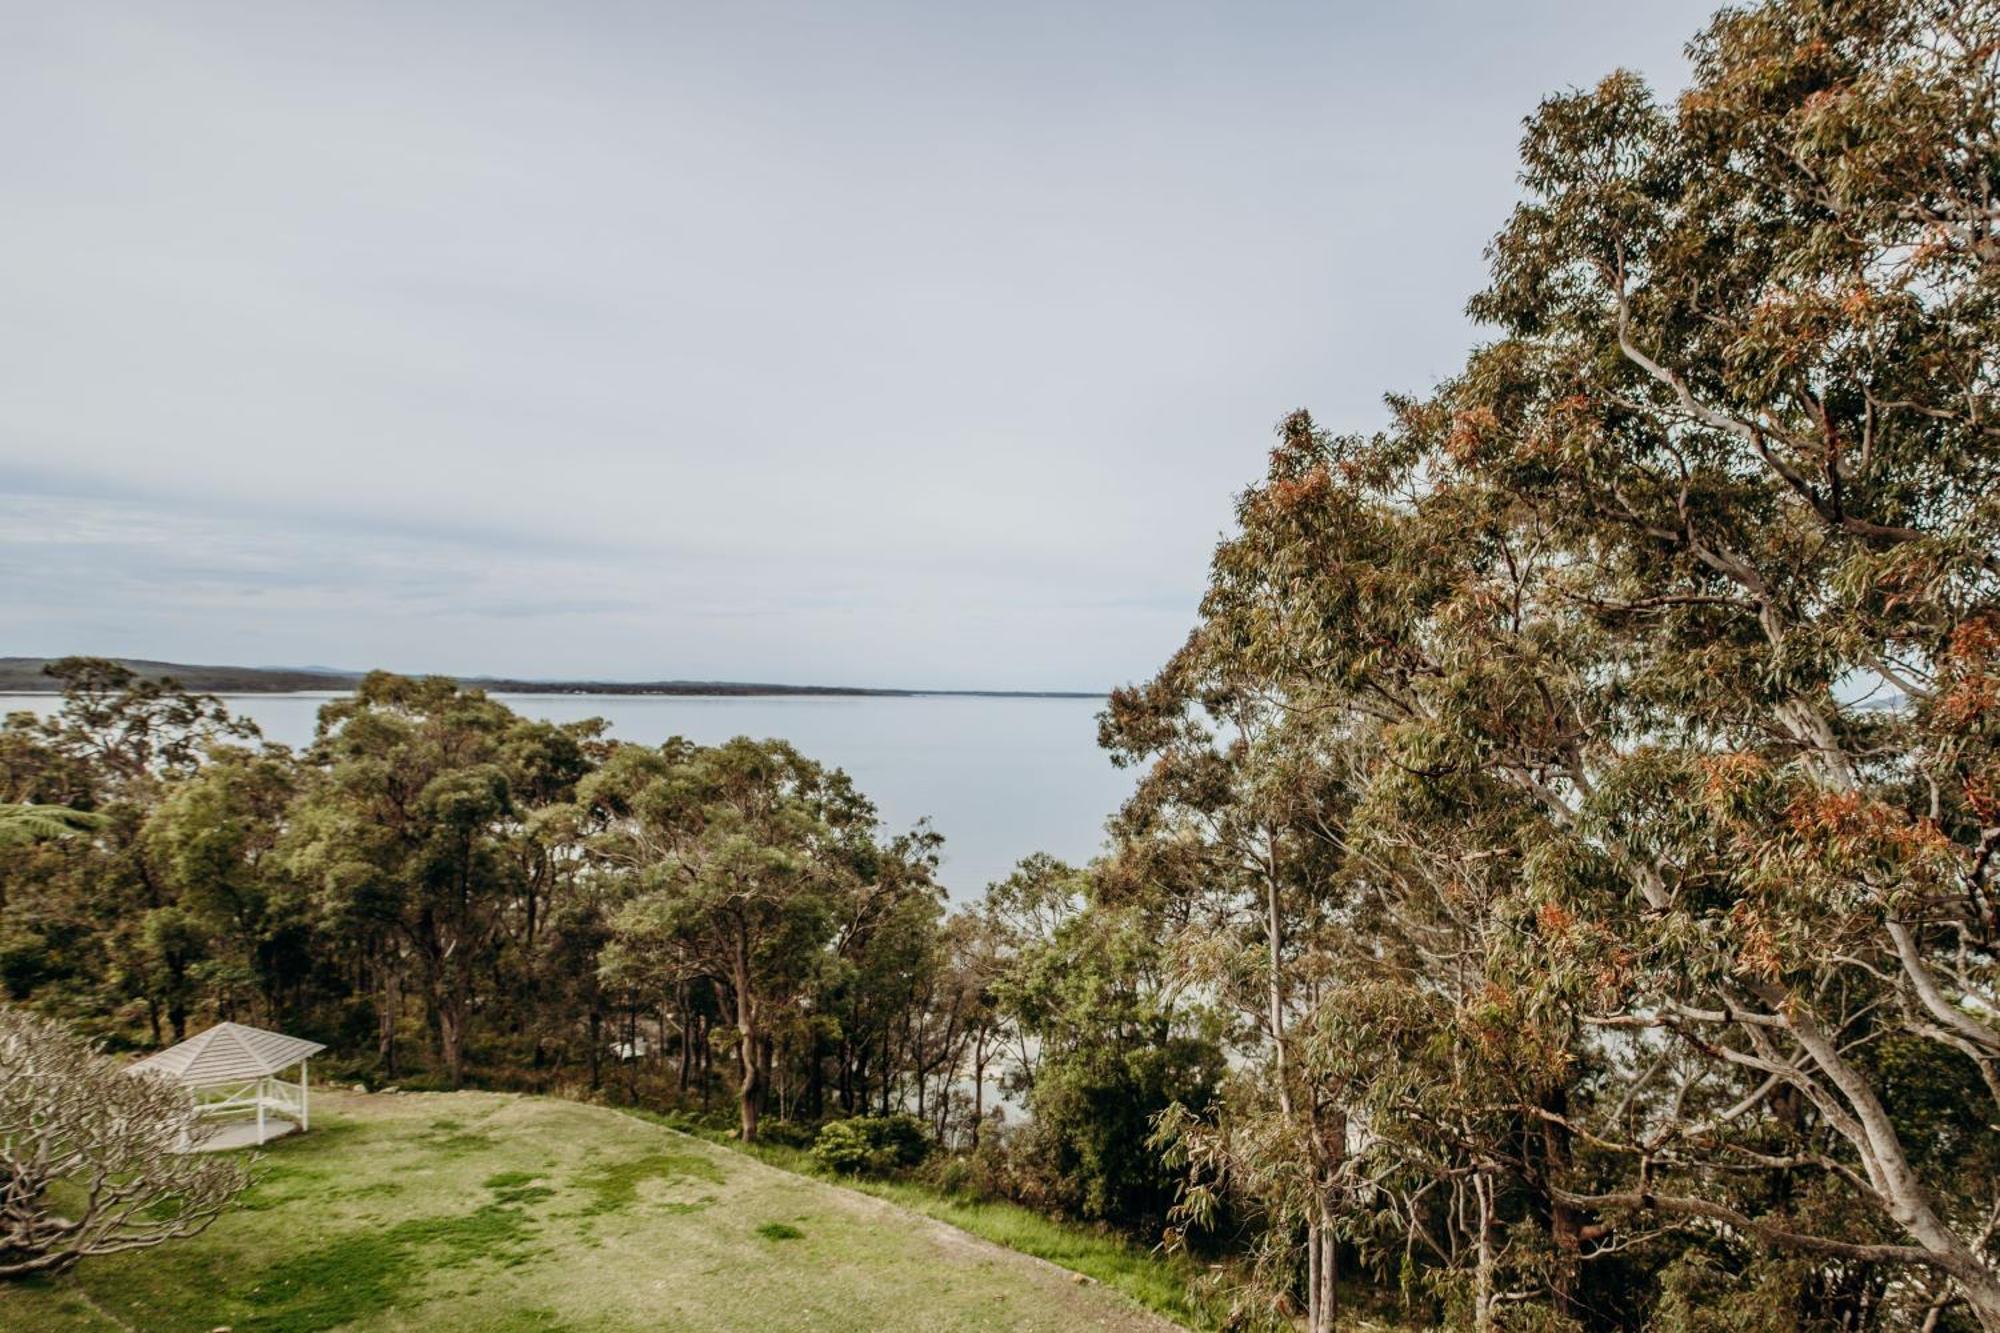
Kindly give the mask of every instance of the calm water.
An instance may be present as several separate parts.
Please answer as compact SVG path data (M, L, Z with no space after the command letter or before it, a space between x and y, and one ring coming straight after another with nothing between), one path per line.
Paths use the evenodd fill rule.
M1100 848L1104 822L1128 793L1133 778L1113 767L1095 743L1095 717L1103 702L1093 699L1002 699L924 696L901 698L813 697L756 698L571 695L500 695L516 712L559 722L602 716L617 739L652 745L678 734L708 745L739 735L784 738L813 759L848 770L893 831L928 815L945 840L942 878L959 900L973 897L1030 852L1042 850L1073 861L1086 860ZM224 695L232 712L256 720L267 738L297 747L310 742L318 709L330 694ZM0 698L0 709L52 710L58 701L49 695Z

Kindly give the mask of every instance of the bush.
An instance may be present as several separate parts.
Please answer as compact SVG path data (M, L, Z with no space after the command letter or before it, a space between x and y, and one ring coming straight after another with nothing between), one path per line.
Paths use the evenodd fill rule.
M1022 1202L1031 1192L1023 1188L1007 1134L997 1125L989 1128L971 1151L935 1156L925 1164L924 1178L929 1187L943 1196L984 1201Z
M199 1131L190 1095L166 1079L128 1072L84 1038L60 1024L0 1005L0 1184L8 1205L0 1221L0 1278L62 1272L86 1256L147 1247L202 1231L248 1183L242 1165L223 1156L188 1155L180 1151Z
M821 1128L810 1152L820 1166L840 1174L884 1174L918 1165L929 1155L932 1144L922 1122L907 1114L874 1117L861 1117L831 1122Z
M896 1114L884 1117L863 1118L872 1142L882 1151L886 1152L893 1167L906 1168L918 1165L928 1157L933 1146L925 1122L907 1114Z
M865 1130L857 1119L830 1122L821 1128L811 1151L813 1158L820 1166L839 1174L859 1174L874 1168L874 1151Z
M1030 1118L1010 1140L1009 1171L1018 1200L1033 1208L1149 1233L1162 1227L1184 1181L1150 1143L1156 1116L1177 1102L1198 1113L1211 1102L1226 1066L1220 1041L1206 1016L1189 1019L1180 1032L1157 1028L1139 1042L1122 1038L1123 1026L1110 1025L1062 1050L1048 1051L1040 1064L1029 1101Z
M759 1122L758 1139L768 1145L804 1150L812 1147L816 1141L817 1127L811 1124L785 1120L772 1119Z

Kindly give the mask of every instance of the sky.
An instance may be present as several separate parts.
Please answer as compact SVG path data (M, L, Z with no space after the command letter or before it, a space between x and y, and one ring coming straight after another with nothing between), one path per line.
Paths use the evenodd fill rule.
M315 665L547 678L722 679L926 688L1097 689L1149 676L1186 635L1234 495L1258 478L1277 420L1301 405L1338 431L1376 428L1385 391L1425 391L1482 336L1461 313L1514 198L1519 123L1544 95L1632 67L1669 93L1686 78L1682 48L1713 6L1676 0L1517 0L1513 3L770 3L194 0L0 3L0 654L94 653L204 663Z

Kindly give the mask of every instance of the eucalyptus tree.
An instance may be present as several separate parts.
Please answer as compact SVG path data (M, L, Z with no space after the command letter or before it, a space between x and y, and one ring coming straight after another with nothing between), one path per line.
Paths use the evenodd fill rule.
M142 850L172 904L149 913L144 936L162 975L181 983L192 960L213 955L203 988L217 1001L221 1017L238 1017L244 1000L256 1003L260 1021L273 1021L294 955L283 947L285 935L304 929L304 902L284 868L279 850L299 778L290 753L279 749L259 754L228 746L211 749L207 764L171 786L148 812L141 835ZM185 1036L185 1001L173 1006L174 1038Z
M1433 1141L1498 1162L1543 1200L1557 1313L1587 1320L1576 1270L1676 1232L1687 1250L1660 1275L1683 1314L1771 1308L1739 1283L1709 1281L1705 1305L1686 1301L1691 1262L1746 1269L1786 1254L1794 1306L1835 1319L1938 1320L1960 1305L1985 1328L2000 1327L1995 955L2000 629L2000 442L1995 435L2000 12L1988 5L1772 2L1722 14L1694 46L1694 86L1664 106L1628 74L1545 103L1522 149L1529 196L1495 244L1492 285L1472 306L1502 334L1433 398L1394 401L1396 424L1377 439L1335 439L1295 416L1217 561L1205 621L1237 671L1312 725L1357 744L1355 809L1371 813L1344 838L1354 884L1409 908L1453 884L1439 853L1482 867L1468 922L1491 994L1463 991L1431 1027L1477 1034L1481 1008L1542 1040L1475 1069L1497 1112L1547 1127L1555 1148L1537 1155L1438 1121ZM1417 1130L1427 1095L1374 1082L1369 1105L1384 1129ZM1401 1013L1354 991L1327 1012L1357 1034ZM1506 1069L1539 1050L1556 1076L1537 1084ZM1403 927L1356 919L1386 959Z
M935 1019L952 1028L948 1003L941 1010L924 1002L940 998L939 979L946 965L939 936L944 894L934 878L942 839L926 823L855 850L853 890L840 899L834 929L812 998L812 1013L800 1033L806 1065L804 1094L812 1115L823 1109L827 1059L835 1061L833 1076L843 1110L866 1114L872 1104L884 1115L905 1091L915 1091L921 1101L933 1074L950 1083L939 1044L929 1039ZM922 1073L908 1068L921 1055Z
M945 922L940 933L941 967L940 1003L955 1016L960 1045L946 1060L942 1075L947 1083L969 1077L972 1086L969 1096L954 1088L939 1092L940 1140L949 1142L950 1119L956 1113L963 1128L962 1144L975 1148L979 1145L987 1114L987 1092L991 1073L1011 1034L1009 1021L1000 1004L998 991L1008 961L989 915L975 907L954 912Z
M386 1075L397 1072L396 1037L407 981L416 980L436 1064L454 1087L464 1079L468 1035L512 919L530 898L530 874L519 844L532 836L533 811L542 803L561 802L590 765L584 746L595 727L559 728L523 720L498 701L443 677L407 678L377 672L365 677L355 692L324 707L309 760L323 771L295 806L286 848L291 870L315 886L322 926L356 950L375 995L379 1052Z
M1178 1178L1149 1141L1156 1119L1177 1104L1198 1115L1208 1111L1225 1073L1223 1018L1187 986L1170 952L1158 903L1112 863L1080 870L1038 855L988 892L994 913L1014 930L993 997L1018 1034L1024 1062L1009 1081L1032 1117L1025 1130L1008 1140L1027 1166L1035 1201L1053 1209L1158 1235L1175 1200Z
M779 1033L803 1021L803 1007L821 991L833 959L832 945L868 901L882 898L885 886L914 886L934 900L929 847L878 839L876 811L842 772L816 764L785 743L738 738L718 747L698 747L676 740L656 751L620 746L579 789L580 800L604 825L591 850L605 866L633 877L632 898L613 917L615 942L606 964L622 974L649 966L677 984L706 982L723 989L736 1032L739 1127L745 1141L756 1138Z
M1590 1143L1577 1141L1564 1123L1595 1097L1598 1070L1586 1028L1564 996L1521 985L1546 965L1532 944L1543 919L1523 893L1522 846L1533 834L1531 805L1475 767L1414 770L1392 759L1366 724L1349 741L1373 763L1352 775L1354 790L1344 830L1347 939L1303 1044L1303 1063L1313 1081L1338 1089L1361 1127L1346 1222L1385 1274L1397 1256L1406 1293L1440 1298L1453 1322L1483 1331L1518 1322L1504 1312L1537 1309L1586 1324L1638 1323L1645 1292L1644 1274L1631 1268L1633 1237L1614 1247L1598 1247L1605 1228L1561 1195L1600 1168Z
M1353 883L1395 905L1400 920L1355 918L1369 949L1341 964L1350 981L1374 977L1426 897L1455 907L1486 960L1435 1032L1476 1034L1502 1014L1505 1034L1542 1039L1497 1064L1483 1051L1451 1088L1483 1087L1496 1102L1456 1109L1522 1116L1545 1126L1540 1147L1450 1126L1416 1086L1366 1104L1383 1133L1430 1123L1437 1142L1508 1170L1536 1196L1552 1249L1545 1277L1555 1307L1581 1319L1590 1293L1578 1269L1676 1224L1703 1246L1725 1236L1817 1256L1799 1299L1849 1302L1857 1266L1901 1271L1885 1298L1904 1307L1980 1298L1940 1254L1882 1235L1886 1224L1925 1234L1871 1178L1870 1144L1831 1095L1875 1104L1931 1217L1953 1216L1968 1250L1988 1243L1990 1133L1962 1100L1978 1086L1976 1064L1916 1044L1946 1036L1913 986L1900 994L1893 898L1858 905L1849 876L1931 871L1934 839L1898 831L1913 823L1826 800L1776 724L1723 742L1688 710L1716 703L1705 678L1663 699L1694 650L1650 651L1628 615L1600 607L1604 588L1536 507L1475 473L1449 473L1457 411L1411 404L1404 429L1376 442L1328 440L1295 418L1266 485L1246 497L1243 533L1221 551L1210 616L1257 670L1288 687L1292 706L1373 746L1345 841ZM1410 1012L1370 1013L1381 993L1336 993L1327 1012L1355 1041ZM1822 1062L1798 1031L1834 1033ZM1432 970L1411 995L1437 995L1448 975ZM1907 1273L1943 1272L1955 1285L1934 1287ZM1498 869L1507 875L1474 895L1466 886ZM1398 1079L1427 1068L1420 1058L1395 1068Z
M1021 969L1050 945L1065 924L1086 910L1092 894L1087 873L1048 854L1035 853L1023 859L1005 879L988 885L979 907L999 958L998 999L1014 1042L1013 1066L1002 1078L1003 1089L1019 1094L1032 1094L1041 1052L1031 1029L1039 1016L1020 989Z
M54 839L0 835L0 971L17 999L39 988L49 1003L99 1020L125 1003L144 1005L157 1030L160 996L151 989L155 972L140 922L152 911L172 906L175 889L163 882L144 846L146 812L176 782L195 772L212 745L256 739L255 725L232 717L219 699L182 690L173 680L147 680L118 663L96 658L65 658L43 668L63 688L63 704L50 716L13 713L0 728L0 788L10 802L40 809L14 818L13 829L24 833L60 819L74 835Z
M1603 637L1561 745L1518 773L1570 837L1549 895L1580 918L1553 942L1557 955L1599 965L1632 955L1619 1022L1708 1054L1705 1086L1731 1089L1723 1104L1685 1120L1595 1129L1632 1153L1632 1177L1582 1205L1718 1221L1837 1264L1905 1268L1893 1298L1966 1303L1985 1327L2000 1328L1994 1121L2000 1109L1993 868L2000 846L1992 685L2000 620L2000 245L1993 202L2000 172L2000 9L1943 1L1833 6L1778 0L1722 15L1694 46L1695 83L1673 106L1660 106L1629 75L1545 104L1523 146L1529 196L1494 246L1494 283L1473 308L1505 331L1419 430L1439 468L1458 468L1532 509L1563 555L1538 591L1551 622L1574 617ZM1682 1163L1762 1167L1856 1224L1817 1229L1809 1209L1725 1203ZM1940 1136L1917 1108L1940 1096L1965 1109ZM1618 885L1614 901L1576 880Z
M1118 762L1142 770L1136 790L1112 824L1121 845L1121 870L1158 895L1183 978L1240 1015L1246 1066L1229 1081L1206 1120L1177 1113L1160 1141L1205 1176L1233 1178L1239 1200L1264 1214L1261 1269L1287 1288L1302 1247L1308 1330L1331 1330L1336 1316L1340 1215L1349 1155L1349 1114L1336 1086L1306 1076L1300 1046L1301 1028L1317 1022L1319 1002L1338 975L1335 959L1345 946L1341 894L1347 790L1338 733L1299 722L1277 684L1244 674L1230 640L1215 633L1225 620L1212 614L1154 680L1143 687L1115 692L1101 722L1101 740ZM1199 1184L1183 1202L1182 1214L1205 1221L1214 1200Z

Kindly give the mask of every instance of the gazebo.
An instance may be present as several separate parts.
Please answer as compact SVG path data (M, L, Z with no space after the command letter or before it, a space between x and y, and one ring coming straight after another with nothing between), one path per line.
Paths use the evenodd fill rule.
M269 1123L274 1117L285 1123L274 1131L278 1135L309 1128L308 1061L326 1048L320 1043L225 1021L133 1065L128 1070L172 1079L193 1094L200 1117L238 1122L220 1127L190 1149L220 1149L262 1144L274 1135ZM295 1066L298 1072L295 1083L284 1075ZM249 1134L254 1116L254 1138Z

